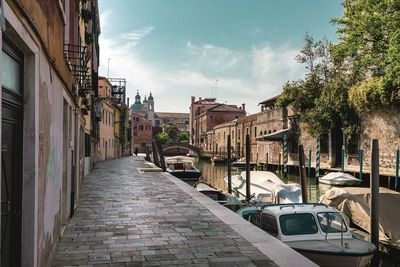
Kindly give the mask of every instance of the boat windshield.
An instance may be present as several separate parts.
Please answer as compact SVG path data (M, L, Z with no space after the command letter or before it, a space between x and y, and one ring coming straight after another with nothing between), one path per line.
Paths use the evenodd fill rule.
M321 229L324 233L335 233L346 232L347 228L343 218L340 213L336 212L321 212L317 214L318 219Z
M284 235L297 235L314 234L318 232L318 228L315 219L314 215L309 213L298 213L296 214L290 214L280 215L279 219L281 230Z

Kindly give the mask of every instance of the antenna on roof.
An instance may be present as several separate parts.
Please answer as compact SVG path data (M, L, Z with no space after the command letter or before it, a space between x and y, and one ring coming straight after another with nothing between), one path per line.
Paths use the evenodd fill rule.
M214 99L215 98L217 98L217 87L218 79L216 79L215 82L215 87L214 85L215 91Z

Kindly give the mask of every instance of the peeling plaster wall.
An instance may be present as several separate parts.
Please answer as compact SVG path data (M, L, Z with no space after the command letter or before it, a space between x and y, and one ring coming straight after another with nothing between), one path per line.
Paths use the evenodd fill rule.
M62 187L62 165L63 159L62 155L63 141L62 136L63 110L63 85L60 80L51 69L45 57L41 52L40 57L40 86L39 109L39 187L39 205L38 216L39 222L38 226L39 230L38 240L39 254L39 259L38 266L44 266L49 263L55 245L59 238L61 221L60 214L60 198Z

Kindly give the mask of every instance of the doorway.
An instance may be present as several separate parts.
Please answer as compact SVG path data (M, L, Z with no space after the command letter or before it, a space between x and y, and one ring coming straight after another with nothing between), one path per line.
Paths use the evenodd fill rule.
M10 45L11 44L4 39L2 50L2 119L1 183L1 266L6 267L17 266L21 266L21 238L22 216L22 171L23 137L23 54Z

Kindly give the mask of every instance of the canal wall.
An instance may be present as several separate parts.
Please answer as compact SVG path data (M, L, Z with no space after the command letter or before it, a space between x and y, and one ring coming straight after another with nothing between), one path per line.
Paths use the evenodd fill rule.
M229 209L216 202L210 198L197 191L192 187L183 181L175 177L168 173L163 173L164 177L175 184L180 189L207 209L225 224L229 226L233 231L237 233L252 245L256 247L260 251L270 259L278 266L283 266L312 267L317 265L289 247L285 244L270 235L264 231L245 220Z

